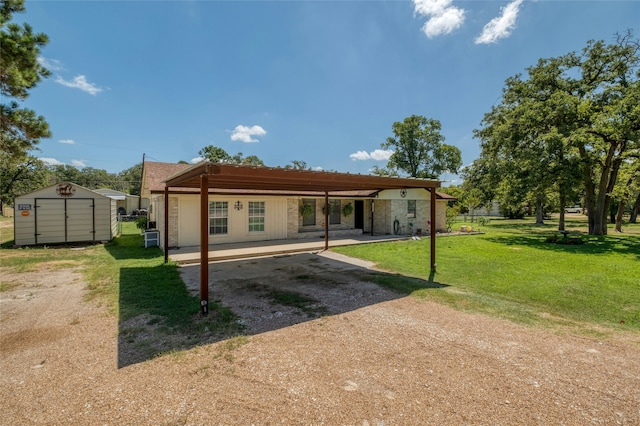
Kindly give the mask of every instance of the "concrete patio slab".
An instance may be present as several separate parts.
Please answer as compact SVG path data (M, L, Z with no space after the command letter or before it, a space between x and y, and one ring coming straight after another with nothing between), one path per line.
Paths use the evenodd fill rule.
M208 262L224 260L258 257L293 253L323 251L325 246L324 238L315 240L277 240L243 243L236 243L209 245ZM360 235L362 236L329 240L329 247L371 243L410 239L410 237L394 235ZM169 258L179 264L200 263L200 246L195 246L178 248L169 250Z

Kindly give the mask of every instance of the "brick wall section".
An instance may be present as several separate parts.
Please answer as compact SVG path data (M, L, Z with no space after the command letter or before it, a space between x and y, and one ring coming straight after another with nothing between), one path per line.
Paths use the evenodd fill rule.
M177 247L179 241L178 237L179 229L179 217L178 213L179 209L179 202L177 197L169 197L169 236L168 241L169 247Z
M293 239L298 238L298 229L301 223L301 218L299 214L299 202L297 198L287 198L287 239Z
M378 211L378 207L382 202L376 200L376 210L374 219L374 232L394 234L394 221L398 219L401 233L407 235L412 231L416 234L419 228L422 234L426 234L430 232L430 201L426 200L416 200L416 218L407 218L408 200L391 200L387 203L391 204L389 207L390 215L386 218L391 222L387 224L383 223L375 223L376 221L380 221L384 222L385 218L381 217ZM437 202L436 221L436 229L443 232L446 228L446 202ZM408 225L413 223L413 228Z
M374 203L373 226L373 230L374 234L391 234L393 230L392 228L393 224L393 217L390 217L392 209L391 206L392 203L391 200L375 200Z

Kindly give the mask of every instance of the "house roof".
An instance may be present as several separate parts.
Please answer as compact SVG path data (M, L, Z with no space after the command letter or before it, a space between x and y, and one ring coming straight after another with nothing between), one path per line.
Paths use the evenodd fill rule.
M374 192L386 189L421 188L432 190L440 186L440 181L414 178L406 178L304 170L225 164L204 161L178 172L163 181L169 188L201 188L201 176L207 176L207 188L304 192L318 192L323 194L328 191L333 195L347 191L370 191Z
M168 177L174 175L191 167L191 164L166 163L162 162L153 162L145 161L143 165L143 186L151 192L163 192L165 187L164 180Z

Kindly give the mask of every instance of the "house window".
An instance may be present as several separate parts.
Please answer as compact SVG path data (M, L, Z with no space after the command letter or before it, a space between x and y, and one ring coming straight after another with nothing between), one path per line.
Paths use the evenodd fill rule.
M416 200L408 200L407 209L407 218L416 218Z
M339 200L330 200L329 202L330 208L329 223L332 224L340 224L341 218L341 201Z
M265 201L255 202L251 202L251 200L248 204L248 228L249 232L265 232Z
M209 202L209 234L212 235L228 234L228 202L216 201L218 202Z
M303 226L312 226L316 224L316 200L314 199L304 199L302 200L303 206L309 205L311 208L312 213L307 215L303 215Z

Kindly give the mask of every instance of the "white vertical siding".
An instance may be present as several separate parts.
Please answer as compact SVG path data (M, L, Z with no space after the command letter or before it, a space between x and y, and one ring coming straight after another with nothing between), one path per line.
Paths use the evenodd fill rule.
M215 244L248 241L256 241L280 239L287 239L287 199L283 197L257 197L237 196L233 197L215 196L210 196L208 201L226 201L228 205L228 231L225 235L209 235L209 244ZM179 197L178 216L178 247L199 245L200 228L199 195L183 195ZM248 201L265 201L265 232L248 232ZM238 200L242 205L242 210L237 210L233 207Z

